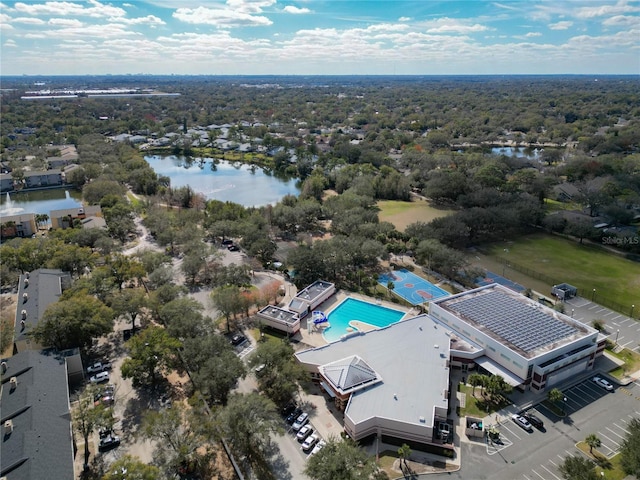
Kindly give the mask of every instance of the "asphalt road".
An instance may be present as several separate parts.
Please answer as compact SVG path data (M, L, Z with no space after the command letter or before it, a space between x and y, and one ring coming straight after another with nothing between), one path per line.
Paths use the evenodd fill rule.
M559 418L541 405L537 406L534 413L545 422L545 431L535 430L529 434L509 419L499 425L503 445L497 446L480 442L463 443L461 456L462 466L460 471L445 475L449 478L484 480L562 480L558 467L567 455L581 455L574 445L594 432L601 440L603 445L597 450L610 457L616 453L626 433L626 426L632 417L640 418L640 383L616 388L612 394L598 386L589 378L565 391L567 417ZM436 478L445 476L438 474Z

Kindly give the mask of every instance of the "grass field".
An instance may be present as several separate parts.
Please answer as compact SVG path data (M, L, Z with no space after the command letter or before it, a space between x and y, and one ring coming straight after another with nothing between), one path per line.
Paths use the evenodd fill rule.
M606 298L623 306L640 304L640 264L626 259L593 246L581 245L577 242L549 235L539 234L504 243L491 245L488 252L491 256L508 264L521 266L532 271L545 275L557 283L565 282L577 287L579 295L589 299L595 296L595 301ZM592 289L596 289L595 295Z
M400 231L404 231L407 226L412 223L419 222L427 223L436 218L443 217L454 212L450 210L432 207L425 199L415 199L409 202L389 200L380 201L376 204L380 208L379 217L379 221L386 221L391 223Z

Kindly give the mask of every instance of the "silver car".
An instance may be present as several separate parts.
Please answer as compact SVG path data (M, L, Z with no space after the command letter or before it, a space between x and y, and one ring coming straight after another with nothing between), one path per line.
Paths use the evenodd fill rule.
M296 420L292 425L292 429L296 432L298 432L309 420L309 415L306 413L302 413Z
M614 389L613 385L609 382L603 378L595 376L592 380L599 386L607 390L608 391L613 391Z
M526 431L530 432L534 431L532 426L527 419L520 415L517 415L517 414L512 416L513 421Z

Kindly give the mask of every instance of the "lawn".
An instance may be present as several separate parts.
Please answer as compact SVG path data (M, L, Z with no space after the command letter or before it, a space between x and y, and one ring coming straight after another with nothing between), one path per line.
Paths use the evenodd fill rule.
M609 372L610 374L619 379L623 378L624 376L637 371L640 370L640 354L626 348L619 352L615 352L610 350L607 350L609 354L616 357L625 362L625 364Z
M604 471L604 475L602 478L609 480L622 480L627 477L620 464L620 455L618 454L609 459L595 448L593 449L593 453L590 453L590 447L583 441L577 443L576 447L580 450L590 459L595 462L597 466L594 469L599 479Z
M628 306L628 311L620 312L629 316L633 304L638 303L637 293L640 289L640 264L610 253L598 247L582 245L575 241L542 234L537 234L513 241L490 245L489 254L498 261L507 263L516 269L535 278L536 273L548 277L554 284L564 282L577 286L579 295L589 299L614 302L624 307Z
M438 208L431 206L425 199L416 199L408 202L391 200L378 201L377 205L380 209L379 216L379 221L386 221L391 223L400 231L404 231L409 224L419 222L427 223L436 218L442 217L453 213L453 210Z
M465 407L460 409L459 417L469 416L482 418L483 417L494 413L511 404L511 402L506 398L500 395L494 397L482 396L480 387L475 387L475 397L473 394L473 387L469 385L464 385L460 384L460 392L465 393L466 395Z

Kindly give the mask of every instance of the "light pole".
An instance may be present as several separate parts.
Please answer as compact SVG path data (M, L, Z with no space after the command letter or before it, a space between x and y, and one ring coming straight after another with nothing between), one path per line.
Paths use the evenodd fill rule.
M615 344L617 347L618 343L619 328L616 332Z
M567 400L568 400L566 396L564 397L563 398L563 413L566 414L566 406Z
M596 291L595 287L592 292L592 302L593 302L595 297Z
M572 308L571 318L572 317L573 319L574 315L575 309Z
M632 305L631 308L631 313L630 317L633 318L635 305Z

